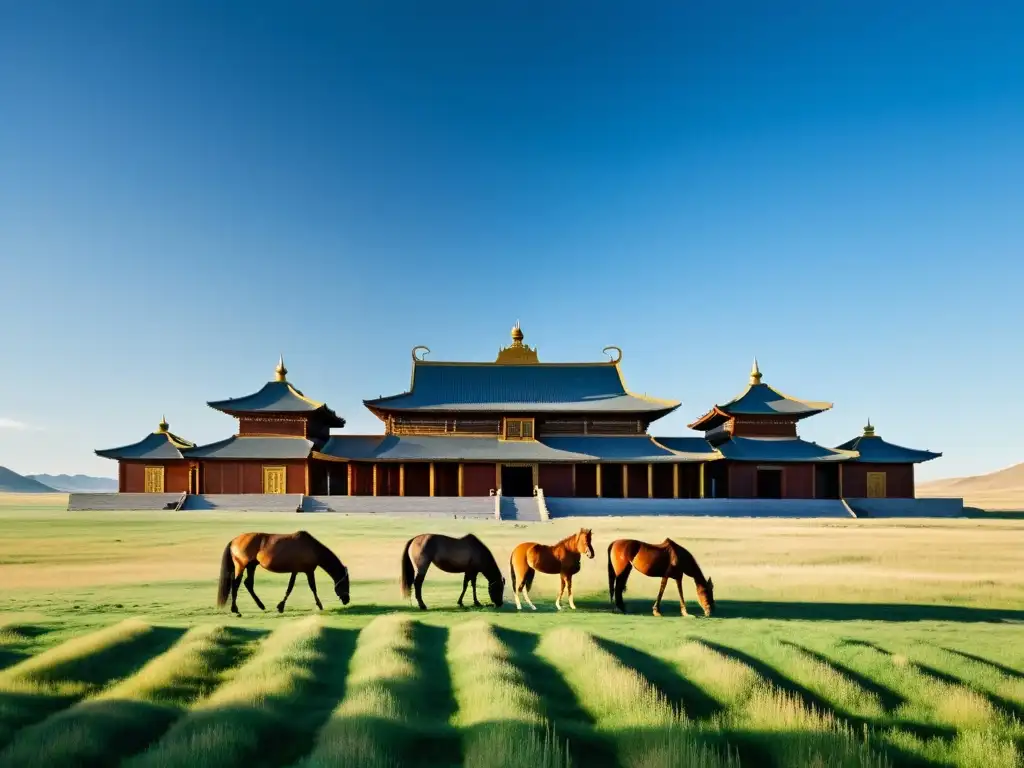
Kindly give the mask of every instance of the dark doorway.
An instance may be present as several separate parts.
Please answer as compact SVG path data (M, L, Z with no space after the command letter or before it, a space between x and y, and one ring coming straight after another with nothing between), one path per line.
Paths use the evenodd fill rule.
M501 491L503 496L516 497L528 497L533 496L533 470L531 466L513 466L503 465L501 472L502 487Z
M765 469L757 468L757 498L782 499L782 469Z
M836 464L819 464L815 466L815 497L825 499L839 499L839 484L838 480L839 472L839 466Z
M603 464L601 467L601 496L605 498L622 498L624 494L623 479L624 473L622 464Z

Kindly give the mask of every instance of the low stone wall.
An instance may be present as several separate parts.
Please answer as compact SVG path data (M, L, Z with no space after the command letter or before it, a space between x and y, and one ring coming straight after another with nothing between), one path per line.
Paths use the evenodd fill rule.
M847 499L857 517L869 518L949 518L962 516L964 512L963 498L878 499L864 499Z

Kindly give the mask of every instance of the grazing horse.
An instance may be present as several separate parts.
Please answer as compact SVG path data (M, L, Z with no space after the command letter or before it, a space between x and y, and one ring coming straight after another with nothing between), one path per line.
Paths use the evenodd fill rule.
M694 579L698 600L706 616L710 616L715 608L712 580L705 578L698 564L690 552L670 539L666 539L660 544L652 544L632 539L620 539L612 542L608 549L608 570L609 592L613 607L625 613L623 594L629 574L634 567L643 575L661 578L661 584L653 609L654 616L661 616L660 603L669 578L675 580L679 594L682 616L689 616L683 595L682 580L684 574Z
M536 571L548 574L559 574L561 580L559 593L555 603L556 609L561 610L561 597L568 586L569 606L575 610L572 588L572 577L581 569L581 557L584 552L591 559L595 557L592 545L592 530L581 528L579 532L570 535L552 546L529 542L520 543L513 551L510 558L510 564L513 592L518 610L522 609L519 594L521 592L532 609L537 610L529 595Z
M467 588L471 583L474 604L477 608L482 605L477 598L476 578L481 573L487 578L489 596L494 606L499 607L503 604L503 596L505 581L495 559L490 551L476 536L469 534L460 538L455 538L440 534L424 533L410 539L406 544L402 554L400 587L403 597L410 598L410 586L415 588L415 599L420 609L427 609L422 598L422 586L431 563L447 573L465 573L463 587L457 604L462 607Z
M261 611L266 609L254 591L254 577L257 564L272 572L291 574L286 593L277 607L278 612L283 612L285 603L293 588L298 573L305 573L318 608L323 611L323 606L317 594L314 573L317 567L322 567L333 580L335 592L345 606L350 602L349 571L334 553L305 530L289 534L251 533L240 534L230 541L223 552L217 600L218 607L224 605L230 592L232 612L240 615L237 605L237 593L245 572L245 586Z

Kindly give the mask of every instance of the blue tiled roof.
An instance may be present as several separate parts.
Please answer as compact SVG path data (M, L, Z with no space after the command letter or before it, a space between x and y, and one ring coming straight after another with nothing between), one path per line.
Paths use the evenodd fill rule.
M115 448L96 450L97 455L106 458L132 460L170 460L183 458L183 450L193 447L192 443L169 432L156 432L148 435L142 440L136 443Z
M670 450L693 460L707 460L721 457L717 450L703 437L654 437L656 441Z
M258 392L242 397L208 402L209 407L232 414L264 414L271 413L294 414L310 414L321 410L327 417L332 426L342 427L346 423L324 404L308 398L286 381L269 381Z
M862 436L853 439L836 447L841 450L850 450L857 451L859 456L855 461L866 463L884 463L888 464L911 463L920 463L940 457L941 453L907 448L888 442L877 436Z
M224 440L190 449L183 452L187 458L226 459L303 459L308 457L313 446L313 442L304 438L294 437L234 436Z
M411 392L364 402L368 407L391 411L439 411L570 412L667 413L678 407L678 402L638 396L625 390L617 365L608 363L507 365L489 363L473 364L452 364L415 361Z
M856 452L836 450L797 438L768 438L734 437L716 447L724 458L737 461L796 462L827 462L844 461L856 458Z
M333 436L319 453L332 458L380 461L456 461L593 462L597 461L650 463L686 461L693 458L667 450L645 436L598 436L554 437L536 441L505 441L492 437L392 436ZM713 454L703 454L701 458L714 458Z

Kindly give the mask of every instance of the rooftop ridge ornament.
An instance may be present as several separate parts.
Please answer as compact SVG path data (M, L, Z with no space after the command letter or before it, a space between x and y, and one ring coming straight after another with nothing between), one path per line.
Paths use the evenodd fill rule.
M275 380L279 382L285 382L286 380L287 370L283 361L283 354L281 354L279 361L275 369Z
M613 350L618 353L614 359L610 359L610 364L618 364L622 359L623 354L621 348L614 346L607 346L601 350L603 353L607 353L609 350Z
M523 343L524 335L518 319L511 331L512 343L509 347L500 348L495 362L506 364L538 364L537 350Z
M757 359L755 356L750 374L750 383L752 386L761 385L762 375L759 368Z
M863 437L876 437L875 428L871 423L869 418L864 428L863 433Z
M169 432L169 425L164 414L161 419L161 420L156 431L157 434L165 434Z
M422 349L426 353L430 353L431 351L428 346L422 345L417 345L412 348L411 354L413 361L422 361L425 359L425 355L422 357L417 358L417 352Z

